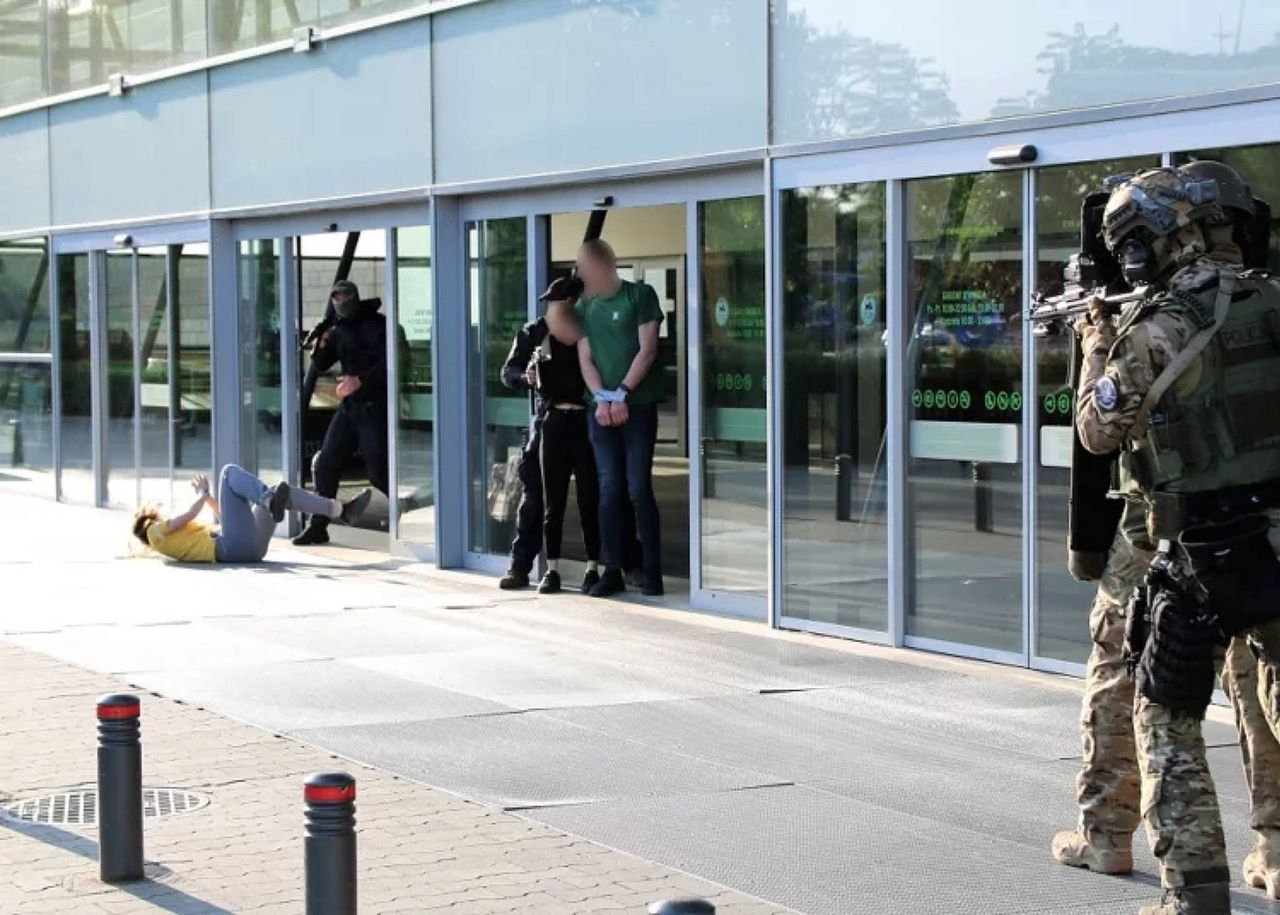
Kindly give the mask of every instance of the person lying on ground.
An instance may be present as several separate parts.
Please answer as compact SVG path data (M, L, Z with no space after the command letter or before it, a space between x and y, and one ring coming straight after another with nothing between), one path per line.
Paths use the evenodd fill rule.
M238 465L229 464L222 468L216 499L211 491L208 477L202 474L191 480L197 498L186 511L166 518L155 505L143 505L132 517L132 534L145 546L163 556L180 562L234 564L259 562L265 556L276 526L290 509L351 524L361 515L371 500L372 490L367 487L346 503L292 487L282 481L271 487ZM211 527L197 520L206 507L220 521L220 527Z

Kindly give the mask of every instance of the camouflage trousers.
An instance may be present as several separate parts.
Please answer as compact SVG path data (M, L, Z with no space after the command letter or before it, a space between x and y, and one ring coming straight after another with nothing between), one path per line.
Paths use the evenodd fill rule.
M1129 836L1144 819L1151 844L1162 862L1162 878L1166 886L1184 886L1188 875L1226 865L1225 847L1212 780L1209 774L1199 720L1172 714L1138 695L1122 653L1128 598L1142 578L1153 556L1132 546L1121 533L1117 538L1091 610L1090 627L1093 644L1087 667L1082 717L1083 768L1076 781L1081 830ZM1251 827L1256 830L1280 830L1280 745L1270 724L1280 725L1280 682L1276 666L1258 661L1243 636L1235 638L1219 660L1222 684L1234 710L1251 807ZM1280 631L1278 627L1275 657L1280 658Z

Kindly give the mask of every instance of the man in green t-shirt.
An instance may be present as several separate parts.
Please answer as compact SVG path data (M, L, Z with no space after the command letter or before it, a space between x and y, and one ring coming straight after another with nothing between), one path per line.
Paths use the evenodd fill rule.
M657 433L657 404L662 400L661 379L654 369L658 354L658 329L664 315L653 288L620 279L613 249L605 242L598 239L583 243L576 260L585 291L575 308L584 334L578 345L582 373L594 407L589 416L589 433L597 465L600 489L600 517L604 574L590 593L594 596L609 596L625 590L621 568L626 499L633 505L643 556L643 594L651 596L663 594L659 514L652 482L652 466Z

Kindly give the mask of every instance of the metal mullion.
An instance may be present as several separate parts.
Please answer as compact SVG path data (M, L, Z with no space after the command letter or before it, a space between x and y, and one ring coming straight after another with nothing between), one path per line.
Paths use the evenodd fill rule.
M62 501L62 473L61 432L62 416L61 363L62 355L60 325L61 306L60 302L59 259L52 249L52 240L45 240L49 247L50 265L48 284L49 305L51 372L52 459L54 482L54 497L56 501Z
M888 614L887 627L892 645L904 646L906 637L906 615L909 601L908 556L907 478L908 472L906 394L908 386L906 353L910 342L907 338L907 260L905 256L905 183L895 178L885 184L886 286L886 413L886 486L888 538L887 551Z
M700 200L688 200L685 209L686 248L687 253L685 327L687 345L685 398L688 405L687 412L689 465L688 486L689 505L690 585L691 602L697 605L704 589L702 567L703 477L704 473L703 424L705 406L702 397L702 372L701 277L702 273L701 254Z
M167 244L165 255L165 292L167 356L166 361L168 392L166 405L169 485L171 500L173 495L180 452L179 432L179 421L182 413L179 381L180 317L178 313L178 302L180 291L181 247Z
M299 315L298 287L294 268L297 255L294 236L274 240L277 253L277 276L279 304L280 390L282 448L281 465L283 478L293 485L301 485L300 346L298 327ZM294 534L298 526L297 512L291 512L284 532Z
M1022 480L1023 650L1028 667L1035 655L1038 642L1038 617L1037 556L1038 507L1037 502L1039 449L1037 424L1038 416L1038 372L1036 342L1032 322L1023 320L1021 324L1022 366ZM1036 219L1036 196L1039 176L1035 169L1025 169L1023 177L1023 260L1021 310L1025 315L1036 288L1038 251Z
M766 307L766 480L768 548L767 577L767 611L769 626L780 628L783 614L785 510L784 473L784 422L783 409L785 391L784 336L781 210L775 180L773 160L766 158L764 165L764 221L766 236L765 279Z
M107 490L106 436L105 431L107 395L106 390L107 376L104 356L106 351L105 272L105 254L101 251L89 251L90 337L90 442L92 453L93 504L100 507L106 504Z
M133 248L130 253L131 321L132 353L133 433L134 457L135 494L134 504L140 504L142 500L142 432L141 377L142 373L141 358L141 331L139 295L140 275L139 257L137 249Z
M399 453L399 417L400 389L398 294L398 241L396 227L390 225L384 229L384 263L385 279L384 284L385 348L386 352L387 468L388 534L392 544L399 540L399 488L398 475Z

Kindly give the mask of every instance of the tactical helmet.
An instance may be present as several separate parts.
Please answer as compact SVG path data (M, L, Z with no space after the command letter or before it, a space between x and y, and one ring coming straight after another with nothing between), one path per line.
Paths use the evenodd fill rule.
M1106 186L1112 192L1103 214L1102 234L1108 249L1117 256L1128 280L1136 285L1156 281L1189 255L1206 250L1205 237L1197 225L1221 223L1226 216L1220 203L1217 182L1211 178L1197 179L1174 168L1162 167L1107 179Z
M1224 210L1231 211L1227 215L1242 216L1247 220L1253 217L1255 210L1254 200L1250 186L1236 170L1221 162L1210 160L1199 160L1182 165L1179 170L1193 181L1211 180L1216 183L1219 203Z

